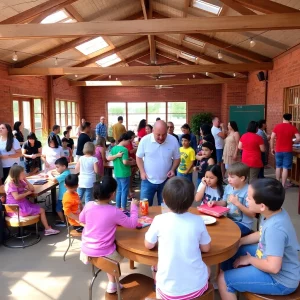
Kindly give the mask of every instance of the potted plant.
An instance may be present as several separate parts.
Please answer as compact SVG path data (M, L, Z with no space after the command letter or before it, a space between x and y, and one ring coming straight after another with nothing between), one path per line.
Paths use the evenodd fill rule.
M213 114L209 112L204 112L193 115L191 118L191 129L194 134L198 137L199 137L200 133L199 134L200 126L202 126L204 124L211 124L212 122L212 120Z

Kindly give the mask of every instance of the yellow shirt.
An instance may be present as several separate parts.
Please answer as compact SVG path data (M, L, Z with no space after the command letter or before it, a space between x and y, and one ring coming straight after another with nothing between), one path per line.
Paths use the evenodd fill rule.
M117 123L112 126L113 132L113 137L116 141L117 143L122 134L126 133L126 129L124 125L118 122L119 123Z
M180 147L179 152L180 150L180 163L178 168L178 172L180 173L184 173L188 170L195 160L195 152L193 148L191 147L188 148ZM191 173L193 172L193 168L192 168L189 173Z

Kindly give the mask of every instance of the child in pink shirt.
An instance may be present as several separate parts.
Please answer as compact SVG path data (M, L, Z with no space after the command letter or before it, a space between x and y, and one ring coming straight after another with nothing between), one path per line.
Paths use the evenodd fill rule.
M79 221L85 225L83 230L81 252L80 258L83 262L87 261L87 257L100 257L104 256L115 260L120 261L122 258L116 250L115 239L115 234L117 226L120 225L129 228L136 228L138 219L138 214L139 200L133 200L131 204L130 217L126 216L121 210L116 207L109 204L110 200L114 198L117 187L117 181L112 177L108 176L104 176L101 182L94 184L94 198L97 200L88 202L79 216ZM109 280L107 288L107 293L115 293L117 289L115 278L109 274L107 274Z

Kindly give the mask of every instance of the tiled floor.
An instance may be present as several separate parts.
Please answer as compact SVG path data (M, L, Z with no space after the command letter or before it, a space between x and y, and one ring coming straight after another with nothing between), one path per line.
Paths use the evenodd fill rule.
M24 249L11 249L0 246L0 300L12 299L25 300L52 300L56 299L71 300L83 300L88 299L88 285L91 278L91 267L85 265L79 261L80 241L75 241L67 256L67 262L63 261L62 257L67 245L66 228L59 235L55 236L43 237L41 241L37 245ZM287 191L284 208L289 212L298 235L300 241L300 217L297 213L298 197L298 188L292 188ZM94 292L93 299L104 299L103 295L105 290L107 279L105 274L101 271L94 285ZM134 272L142 273L151 276L150 270L148 266L137 264ZM124 260L121 264L122 276L131 273L128 261ZM272 170L268 170L269 175L272 176ZM217 294L215 299L219 299Z

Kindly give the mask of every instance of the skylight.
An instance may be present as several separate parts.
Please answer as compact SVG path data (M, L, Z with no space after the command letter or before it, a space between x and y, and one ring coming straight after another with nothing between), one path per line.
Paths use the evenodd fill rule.
M75 22L77 21L70 17L70 15L65 11L67 10L62 9L48 16L44 19L41 22L41 24L61 23L68 23Z
M183 52L181 52L181 56L190 60L195 61L196 61L197 57L187 53Z
M102 67L107 67L121 61L120 56L119 58L117 54L113 54L109 56L104 58L97 61L95 62Z
M102 37L98 37L94 39L84 43L76 47L75 48L85 55L88 55L109 46L104 40Z
M192 38L188 36L185 36L184 41L188 42L203 48L205 45L205 43L199 40Z
M210 3L205 1L199 0L194 0L193 3L193 7L204 10L206 11L217 15L219 12L221 8L221 7Z

